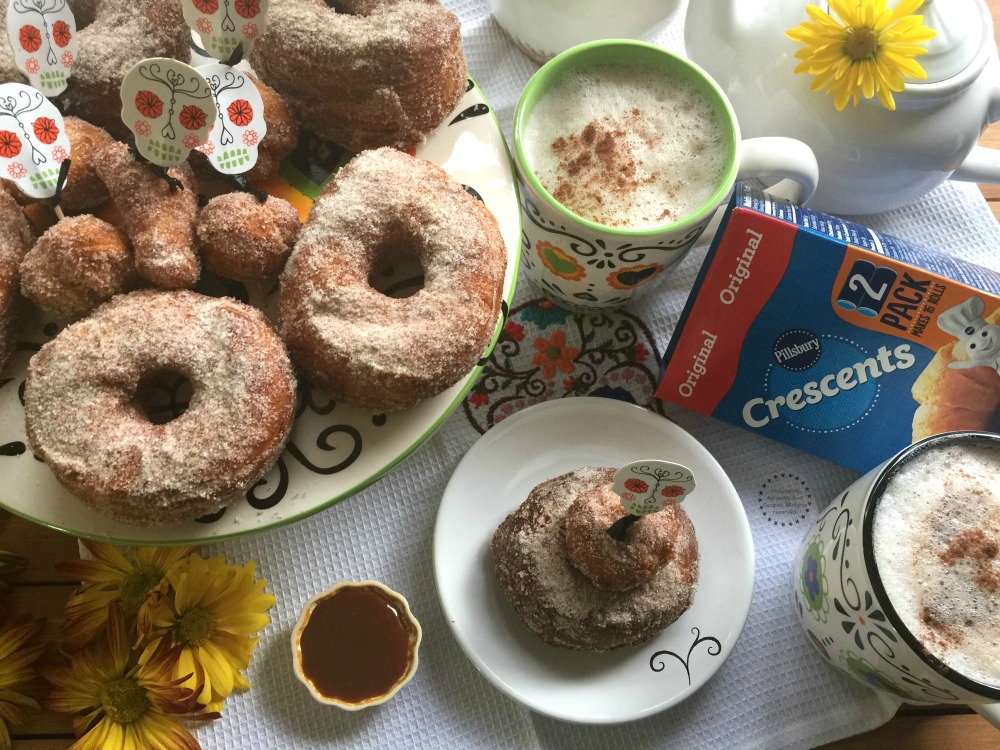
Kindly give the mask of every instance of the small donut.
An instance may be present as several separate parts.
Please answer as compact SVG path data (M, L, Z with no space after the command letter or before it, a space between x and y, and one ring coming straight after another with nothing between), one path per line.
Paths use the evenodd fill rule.
M281 340L261 312L233 299L208 297L189 291L144 290L115 297L88 317L65 328L30 359L24 393L27 436L32 451L47 464L64 487L95 510L126 523L148 526L168 525L196 518L230 504L263 476L280 454L291 428L295 402L295 380ZM187 410L165 424L154 424L135 401L136 393L153 375L176 372L190 380L193 391Z
M290 253L300 226L298 213L287 200L271 196L263 203L247 192L232 192L211 199L199 213L196 232L200 256L208 269L221 276L241 281L258 280L276 276L281 270Z
M111 225L91 215L64 218L43 234L21 261L21 293L38 307L58 320L66 322L82 317L116 294L123 292L135 283L133 256L125 235Z
M699 554L693 527L680 505L674 505L676 534L668 561L644 581L626 590L601 590L570 561L567 546L567 530L576 511L589 505L589 495L604 495L614 475L614 468L586 467L544 481L532 489L525 501L499 525L490 541L496 579L512 607L527 628L551 645L586 651L600 652L645 642L680 617L693 600L699 573Z
M71 212L87 211L103 205L109 198L108 190L95 171L93 162L96 154L99 150L111 144L113 140L105 130L76 117L68 116L64 120L65 132L71 143L70 166L66 181L59 196L59 205L64 211Z
M200 276L200 264L195 251L194 231L198 210L196 181L188 162L170 168L169 174L182 183L183 189L172 190L169 184L148 165L137 161L124 143L114 142L97 152L93 160L95 170L108 189L110 196L122 214L135 257L135 266L139 275L158 287L169 289L187 288L194 285Z
M34 242L34 234L19 205L9 193L0 190L0 371L15 349L15 339L20 328L23 300L20 290L20 263Z
M83 10L85 20L92 15L93 21L87 25L80 24L77 36L78 53L73 65L70 85L60 96L64 113L75 114L88 122L103 128L115 138L124 139L130 134L121 119L120 85L124 77L135 64L144 59L155 57L175 58L185 62L190 60L190 31L184 21L180 3L160 0L86 0L81 4L78 0L73 7Z
M689 519L676 503L670 501L662 511L643 516L629 525L621 542L606 533L614 523L629 514L612 488L614 469L606 469L605 474L606 482L593 491L578 496L567 512L565 541L567 559L599 589L611 591L626 591L647 580L671 560L675 548L687 549L694 532Z
M494 216L438 166L389 148L360 153L338 173L312 207L280 280L280 327L293 360L314 384L326 389L335 399L378 411L406 408L445 389L469 372L486 350L498 321L506 261L505 247ZM415 254L424 269L424 287L413 296L402 299L389 297L373 289L370 279L380 262L399 253Z
M298 120L316 134L354 151L387 146L409 148L422 143L427 133L442 122L464 94L467 76L458 19L436 0L284 0L272 4L266 32L251 51L250 62L256 73L287 100Z

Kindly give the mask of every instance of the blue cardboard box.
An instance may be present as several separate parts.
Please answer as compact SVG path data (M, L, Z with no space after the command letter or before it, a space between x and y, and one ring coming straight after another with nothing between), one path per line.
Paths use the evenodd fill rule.
M834 217L771 199L739 183L667 350L657 396L810 452L863 473L919 438L954 429L997 430L1000 420L1000 274Z

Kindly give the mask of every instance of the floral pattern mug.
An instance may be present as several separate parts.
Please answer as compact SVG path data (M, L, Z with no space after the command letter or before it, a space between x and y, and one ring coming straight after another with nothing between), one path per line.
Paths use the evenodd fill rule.
M665 271L680 261L710 224L719 206L727 200L737 179L784 179L779 188L790 189L793 202L806 202L816 189L818 178L816 160L810 148L800 141L786 138L764 138L741 140L739 125L731 105L720 87L697 65L658 46L632 40L603 40L574 46L543 65L529 81L518 102L513 125L514 158L520 184L522 216L522 262L527 278L557 305L580 312L621 308ZM725 170L712 195L697 209L678 220L648 228L608 227L577 215L558 202L541 183L531 167L524 134L537 101L565 76L611 64L661 72L665 80L689 82L703 95L724 128Z
M911 445L856 480L828 506L810 528L793 563L792 580L795 612L807 638L824 659L864 684L910 702L951 703L967 704L1000 729L1000 689L969 680L928 655L915 637L903 625L884 592L872 550L872 534L877 503L894 469L910 459L918 461L920 449L948 441L1000 441L998 433L953 432L932 436Z

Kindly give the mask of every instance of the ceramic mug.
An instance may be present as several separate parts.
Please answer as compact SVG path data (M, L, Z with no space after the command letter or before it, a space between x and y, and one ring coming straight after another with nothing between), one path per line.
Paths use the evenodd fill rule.
M795 612L809 642L828 662L866 685L911 702L967 704L1000 729L1000 688L976 681L952 669L927 652L915 635L906 628L891 601L875 559L873 535L876 510L894 472L904 466L920 467L921 455L928 448L986 442L1000 447L1000 434L984 432L952 432L929 437L912 444L856 480L827 507L808 532L793 563L792 578Z
M652 44L628 40L605 40L578 45L556 56L538 70L525 87L515 110L513 129L514 157L519 181L522 216L522 263L527 277L556 305L581 312L619 308L629 303L644 286L681 260L712 220L717 208L727 200L737 179L760 178L792 190L783 196L798 204L806 201L816 189L818 178L817 162L809 146L789 138L741 139L738 121L724 92L701 68L684 58ZM662 73L667 81L691 83L710 106L724 132L724 171L711 197L685 217L661 225L638 229L606 226L579 216L559 203L541 183L533 170L525 143L525 133L537 101L566 75L606 65L621 65Z
M533 60L541 64L563 51L579 44L600 39L617 38L635 38L644 34L675 11L681 0L628 0L628 12L623 12L621 0L491 0L490 4L493 15L515 44Z

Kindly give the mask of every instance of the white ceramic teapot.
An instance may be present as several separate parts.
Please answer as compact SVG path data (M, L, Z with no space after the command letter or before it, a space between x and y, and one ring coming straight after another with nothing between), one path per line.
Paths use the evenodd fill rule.
M870 214L907 205L947 179L1000 184L1000 152L976 146L983 128L1000 118L1000 64L990 15L983 0L926 0L918 12L937 35L923 46L929 51L916 59L929 75L922 81L907 81L905 91L895 94L896 109L890 112L875 99L865 99L838 112L833 97L821 91L809 91L812 76L794 71L799 61L793 55L802 47L785 34L807 20L807 0L690 0L685 25L686 54L716 79L731 99L745 137L786 136L802 140L814 150L819 164L819 186L808 206L834 214ZM827 2L811 0L824 11L829 11Z

